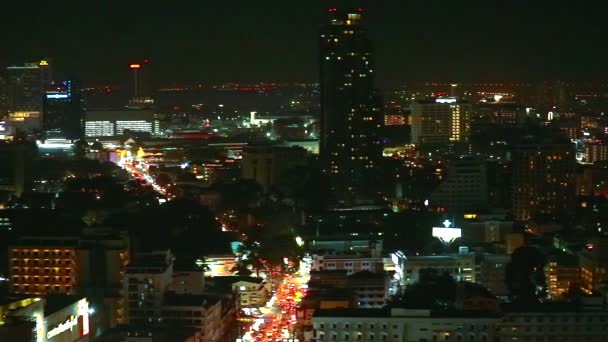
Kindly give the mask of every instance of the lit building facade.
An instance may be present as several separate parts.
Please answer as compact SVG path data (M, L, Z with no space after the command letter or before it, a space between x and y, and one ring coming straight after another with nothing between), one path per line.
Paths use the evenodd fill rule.
M363 15L362 9L354 10L343 10L330 8L330 22L322 29L320 37L320 67L321 113L320 155L326 170L331 175L332 185L338 198L344 199L353 198L356 189L358 194L373 182L373 178L381 156L382 151L378 136L378 130L383 122L381 98L374 89L373 84L374 77L372 44L362 23Z
M248 307L264 307L270 296L270 285L261 278L250 277L248 278L243 278L232 284L233 293L237 293L239 300L239 304L241 308Z
M412 102L411 109L412 126L411 131L412 143L421 146L447 146L451 144L464 143L468 143L470 137L471 117L472 108L470 103L454 98L438 98L434 100Z
M580 286L580 271L578 257L564 253L560 253L549 256L545 270L545 277L547 281L547 288L548 296L553 299L560 299L570 290Z
M608 281L608 238L602 237L593 241L589 248L584 249L579 253L581 274L580 272L581 289L584 293L591 294L601 291L605 286Z
M588 163L594 163L598 161L603 161L608 160L608 144L601 142L594 143L589 143L584 145L584 149L583 162Z
M123 135L127 131L146 133L153 135L162 135L162 131L160 125L160 120L154 111L148 110L136 110L124 109L126 110L90 111L86 112L85 127L85 137L110 137Z
M574 204L575 186L575 154L574 145L568 141L561 142L557 141L528 141L517 146L513 153L512 208L515 219L522 221L528 220L537 215L541 215L553 217L571 212Z
M235 269L237 265L237 259L235 255L231 254L217 254L215 255L209 255L205 257L205 265L208 267L205 271L205 277L230 276L233 274Z
M77 249L77 238L22 238L17 245L9 247L11 287L11 292L18 294L30 295L69 294L76 293L79 275Z
M400 114L387 114L385 115L384 116L384 125L387 126L401 126L406 125L406 120L404 115Z

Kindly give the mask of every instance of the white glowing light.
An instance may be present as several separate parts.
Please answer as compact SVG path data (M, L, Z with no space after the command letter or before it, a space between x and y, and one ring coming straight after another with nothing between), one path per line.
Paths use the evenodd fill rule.
M459 238L462 236L462 232L460 228L451 228L437 227L433 227L432 230L432 236L437 238L443 242L446 243L450 243Z

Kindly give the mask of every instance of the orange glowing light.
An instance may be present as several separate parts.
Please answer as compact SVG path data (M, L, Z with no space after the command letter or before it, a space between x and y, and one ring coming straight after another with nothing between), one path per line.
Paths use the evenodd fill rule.
M130 64L130 68L133 69L137 69L141 68L141 65L139 64Z

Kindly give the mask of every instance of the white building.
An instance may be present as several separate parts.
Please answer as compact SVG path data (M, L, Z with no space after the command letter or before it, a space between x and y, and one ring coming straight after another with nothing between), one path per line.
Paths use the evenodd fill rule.
M470 121L472 109L471 104L460 100L456 98L437 98L436 100L430 101L420 101L412 103L411 108L411 120L412 118L411 133L412 143L417 145L434 144L445 144L463 142L468 142L470 134Z
M401 286L407 286L418 282L421 270L428 269L432 269L440 273L449 273L455 280L460 281L477 282L475 253L464 252L459 254L415 256L406 256L401 253L397 253L393 254L393 259L397 260L395 267L400 269L395 272L401 279Z
M223 318L222 303L221 299L202 295L188 295L168 294L165 298L162 307L161 315L163 323L169 326L176 326L195 329L196 333L194 335L193 342L222 342L225 332L225 327L223 323Z
M263 307L270 298L270 285L261 278L249 277L241 277L241 279L233 283L232 286L233 292L238 294L240 306L241 308L248 307Z
M149 323L159 319L160 317L160 309L165 295L173 280L173 257L169 250L136 255L134 259L127 268L124 285L128 311L128 323L136 324Z
M369 271L374 273L383 272L384 270L384 259L380 257L368 257L356 255L312 254L312 271L335 270L346 270L348 275L363 271Z
M85 137L109 137L123 135L126 130L149 133L152 135L163 135L160 126L160 121L157 114L153 111L149 110L142 110L123 109L119 110L94 110L86 112L85 125Z
M393 342L446 341L482 341L489 342L494 340L496 334L495 326L500 319L493 317L435 316L428 310L388 309L321 309L316 311L312 320L315 333L315 341L321 342L328 341L389 341Z

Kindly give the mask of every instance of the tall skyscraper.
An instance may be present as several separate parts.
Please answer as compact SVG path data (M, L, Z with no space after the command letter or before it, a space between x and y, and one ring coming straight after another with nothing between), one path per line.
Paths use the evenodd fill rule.
M61 82L51 82L49 88L45 93L43 100L43 127L45 138L58 138L72 140L76 140L84 137L84 108L82 103L80 90L74 81L63 81Z
M575 147L570 141L545 138L530 138L515 147L513 154L513 191L512 195L513 203L513 213L516 220L541 219L555 219L572 212L574 203L575 189Z
M348 10L340 10L333 8L329 10L330 18L329 22L322 30L320 37L320 63L321 115L320 153L326 171L330 174L335 194L342 199L352 199L366 192L373 182L373 178L381 157L381 147L377 132L383 121L381 98L375 90L373 84L373 55L372 44L367 35L367 31L362 25L363 13L362 9Z
M42 116L43 96L50 83L51 77L51 66L47 60L42 60L38 62L26 63L22 65L12 65L7 67L8 110L10 115L10 119L24 130L38 130L42 128Z
M422 148L441 149L451 150L455 146L469 143L470 134L471 104L465 101L449 97L451 98L439 98L431 100L419 101L412 103L411 108L412 125L411 130L412 142Z

